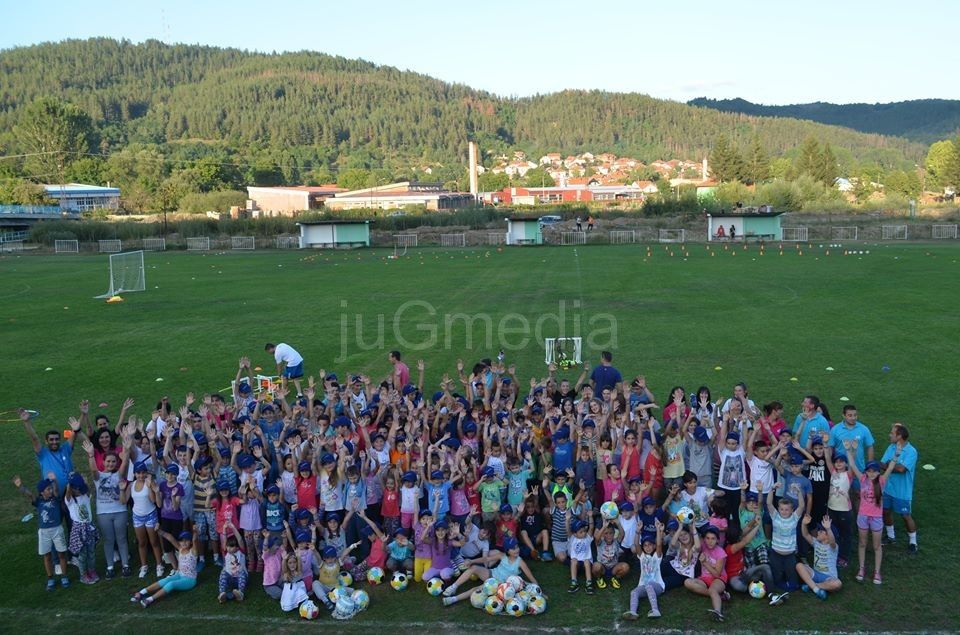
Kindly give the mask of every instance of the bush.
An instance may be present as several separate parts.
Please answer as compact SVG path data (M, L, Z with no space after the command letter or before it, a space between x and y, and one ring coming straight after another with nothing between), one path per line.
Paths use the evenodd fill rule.
M214 191L201 193L191 193L184 196L179 202L179 211L186 213L203 213L207 211L228 212L232 206L244 206L247 199L247 193L239 191Z

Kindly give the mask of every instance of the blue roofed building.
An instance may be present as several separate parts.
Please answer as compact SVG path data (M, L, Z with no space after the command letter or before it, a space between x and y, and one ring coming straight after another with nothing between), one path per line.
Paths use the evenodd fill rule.
M68 184L51 184L43 186L47 196L58 204L60 209L68 212L79 213L97 210L118 210L120 206L120 188L106 187L75 183Z

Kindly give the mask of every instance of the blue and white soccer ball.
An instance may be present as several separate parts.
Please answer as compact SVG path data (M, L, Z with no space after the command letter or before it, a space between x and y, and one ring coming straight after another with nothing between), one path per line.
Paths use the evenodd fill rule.
M682 524L687 525L693 522L695 518L695 515L692 509L686 506L680 508L676 515L678 522Z
M612 501L607 501L601 505L600 510L601 516L606 520L615 520L619 515L619 509L616 503Z
M525 614L526 608L526 603L520 598L515 596L505 603L503 611L506 614L515 617L521 617Z
M760 581L752 581L748 586L748 592L751 597L757 599L761 599L765 597L767 592L764 582Z
M434 577L427 582L426 588L428 593L432 596L438 596L442 593L443 589L443 583L442 579L438 577Z

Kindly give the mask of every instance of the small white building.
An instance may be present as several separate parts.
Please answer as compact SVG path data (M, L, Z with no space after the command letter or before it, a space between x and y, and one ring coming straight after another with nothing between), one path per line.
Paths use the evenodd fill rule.
M67 184L49 184L43 186L47 197L57 202L61 210L78 213L99 210L118 210L120 206L120 188L106 187L75 183Z

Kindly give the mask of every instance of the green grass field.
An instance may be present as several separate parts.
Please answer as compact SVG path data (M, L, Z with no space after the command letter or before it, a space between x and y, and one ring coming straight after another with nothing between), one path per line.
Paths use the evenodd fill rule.
M37 429L62 428L82 398L110 404L106 410L114 419L125 396L137 399L136 412L146 417L163 394L180 403L186 391L211 392L228 386L241 354L268 369L272 361L262 350L265 341L289 341L305 355L307 371L361 371L377 377L387 374L386 351L396 347L427 361L427 392L462 357L468 362L498 353L497 333L488 347L481 321L473 323L471 351L462 317L447 330L445 314L487 314L495 328L509 312L533 322L564 307L568 335L579 321L587 358L594 363L609 333L611 317L616 323L615 363L626 377L643 372L659 399L674 385L708 384L715 394L730 395L733 383L746 379L757 402L780 398L792 418L804 393L817 393L839 420L844 395L856 404L877 438L878 458L893 420L908 424L922 463L938 468L917 474L914 512L919 525L920 555L907 557L903 526L898 524L898 544L886 549L883 587L853 582L853 570L844 571L845 589L825 603L797 594L779 609L741 596L730 604L725 628L740 630L955 630L953 578L960 569L951 514L960 477L954 459L960 447L954 427L960 302L960 249L953 245L868 245L870 255L847 256L815 246L779 256L776 249L710 253L701 245L689 245L690 255L637 245L443 251L425 248L399 260L386 260L387 251L224 254L147 253L147 292L126 294L124 303L111 305L91 298L107 289L107 257L25 256L0 258L0 378L3 419L16 419L11 410L19 406L41 410ZM143 611L126 600L138 581L119 578L83 588L75 579L73 588L44 594L42 565L36 553L36 524L19 522L29 506L8 481L17 472L30 484L39 474L20 422L0 423L0 533L5 592L0 595L0 616L8 633L68 627L74 632L137 631L201 628L214 632L289 631L308 628L265 598L254 575L247 603L221 606L216 603L216 570L205 571L196 590ZM559 628L609 630L617 628L631 587L568 597L565 569L540 563L533 569L552 600L545 615L517 620L491 617L464 604L445 610L419 586L398 594L385 586L373 589L371 608L339 629L368 632L375 629L477 630ZM704 630L714 627L705 614L709 602L679 589L664 596L659 628ZM544 375L542 342L532 340L516 351L521 335L508 339L507 359L523 378ZM382 344L373 336L380 313L386 326ZM357 314L363 327L363 346L355 344ZM413 350L429 339L432 328L438 335L427 351ZM342 360L341 332L345 322L349 342ZM542 335L556 336L555 322Z

